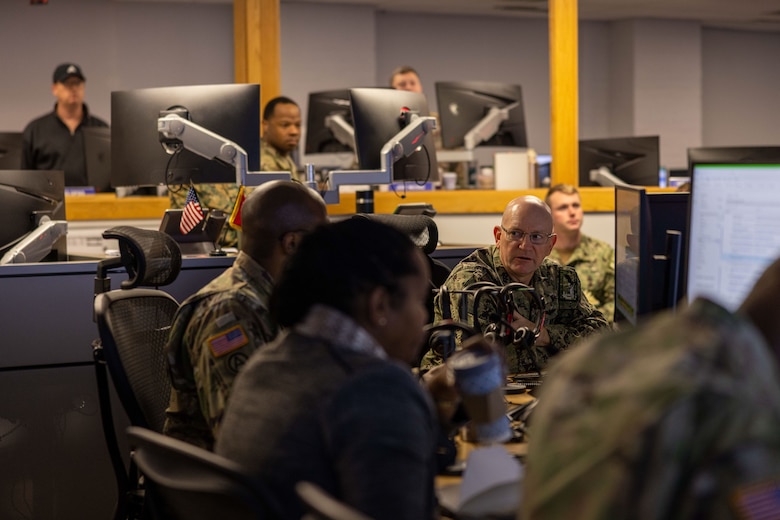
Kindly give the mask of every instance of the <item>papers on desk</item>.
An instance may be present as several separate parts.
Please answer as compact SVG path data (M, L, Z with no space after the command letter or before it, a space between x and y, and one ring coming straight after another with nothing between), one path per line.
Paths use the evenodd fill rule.
M462 482L439 489L439 501L442 507L462 518L492 516L514 518L519 507L521 498L520 484L523 474L523 466L501 445L473 449L468 457Z

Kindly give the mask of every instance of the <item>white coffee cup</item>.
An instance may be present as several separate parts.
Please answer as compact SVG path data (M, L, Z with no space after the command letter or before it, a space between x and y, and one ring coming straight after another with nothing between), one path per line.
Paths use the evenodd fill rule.
M442 183L443 189L448 190L452 190L456 189L457 177L457 172L442 172Z

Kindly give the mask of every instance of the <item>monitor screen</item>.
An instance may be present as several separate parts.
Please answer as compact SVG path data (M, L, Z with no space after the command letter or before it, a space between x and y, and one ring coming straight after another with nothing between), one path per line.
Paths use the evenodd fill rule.
M328 127L332 124L327 122L328 116L339 117L352 128L352 122L349 89L317 92L313 92L309 94L306 124L306 132L305 151L306 155L315 154L338 153L344 152L353 153L354 145L354 139L351 145L340 142L333 130Z
M9 169L19 169L22 163L23 135L21 132L0 132L0 169L6 170Z
M407 112L425 116L429 115L427 102L423 94L386 88L358 88L350 90L351 108L354 125L358 162L361 170L378 170L382 168L381 149L397 134L405 127L403 114ZM407 157L399 159L393 165L393 181L414 181L420 183L438 180L439 176L433 135L429 133L424 138L418 150Z
M615 186L615 220L616 322L626 320L635 326L643 315L674 307L683 298L685 254L683 243L687 238L688 193L648 192L643 188Z
M248 171L260 171L260 86L255 83L166 87L111 92L111 186L151 186L164 184L236 182L235 167L202 157L186 149L172 157L164 151L159 141L157 122L161 112L177 107L184 107L191 121L220 136L241 146L248 155Z
M111 191L111 129L106 127L87 127L82 129L84 136L85 161L88 186L94 187L96 192L106 192Z
M780 188L780 147L725 147L688 149L689 171L691 176L690 235L687 270L687 296L690 301L701 296L714 300L730 310L736 310L766 267L780 255L780 237L775 229L775 224L780 218L780 209L774 196L775 190Z
M0 170L0 229L0 257L37 227L37 217L47 215L53 220L65 220L64 172L60 170ZM66 260L66 242L64 237L53 247L52 259Z
M443 148L459 148L464 146L464 138L488 113L492 107L501 108L509 107L507 119L501 122L497 133L487 140L476 145L528 147L521 86L503 83L476 81L465 81L461 82L439 82L435 83Z
M604 167L613 175L626 184L638 186L658 186L660 161L659 156L659 136L643 136L639 137L630 137L595 139L579 140L579 186L589 186L600 185L597 181L591 180L591 172Z

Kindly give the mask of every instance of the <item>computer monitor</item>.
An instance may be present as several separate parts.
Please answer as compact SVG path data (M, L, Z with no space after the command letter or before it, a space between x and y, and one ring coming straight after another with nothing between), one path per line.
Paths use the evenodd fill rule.
M707 297L732 310L736 310L766 267L780 255L780 236L777 231L777 223L780 219L780 209L775 196L780 186L780 147L721 147L688 149L688 157L691 180L690 231L687 270L687 297L689 302L698 297Z
M212 183L234 183L236 179L235 167L205 158L185 149L173 157L164 151L159 140L157 121L162 112L179 107L185 109L190 120L212 132L241 146L248 154L248 171L260 171L260 86L256 84L221 84L166 87L111 92L111 186L154 186L162 184Z
M448 149L465 147L464 137L472 130L489 114L491 108L506 109L508 118L504 120L496 119L495 122L499 122L496 133L485 140L479 140L475 145L499 146L528 147L521 86L504 83L477 81L463 81L459 82L439 82L435 83L443 147Z
M617 184L606 181L592 180L591 172L604 169L614 176L621 182L629 185L642 186L658 186L660 161L659 156L659 136L641 136L637 137L625 137L579 140L579 186L613 185Z
M423 94L386 88L356 88L350 90L351 109L355 132L357 156L360 170L378 170L382 168L381 149L406 126L410 113L425 116L429 115L427 102ZM428 133L423 138L418 150L407 157L400 158L394 163L392 181L412 181L420 183L438 180L439 176L433 133Z
M20 132L0 132L0 169L5 170L18 169L22 166L23 144L23 134Z
M306 132L305 151L307 155L317 154L350 153L354 154L354 129L352 123L349 89L314 92L309 94L306 124ZM351 136L345 135L351 132Z
M37 229L42 216L46 216L53 220L65 221L64 172L60 170L20 170L0 170L0 243L0 257L2 257L17 244ZM47 260L67 260L67 244L64 236L51 245L51 253L44 258Z
M107 192L112 191L111 184L111 129L106 127L87 127L82 129L84 136L84 142L85 162L88 186L92 186L98 192Z
M681 192L647 192L644 188L628 186L615 186L615 251L616 289L615 322L627 321L635 326L644 316L663 309L674 308L684 296L685 241L687 237L687 223L689 194Z

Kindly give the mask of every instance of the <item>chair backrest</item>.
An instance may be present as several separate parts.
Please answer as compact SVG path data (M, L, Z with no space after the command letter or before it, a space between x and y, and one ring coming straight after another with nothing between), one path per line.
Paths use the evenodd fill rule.
M191 444L143 428L130 426L127 431L135 462L144 478L146 489L146 505L153 519L181 520L191 520L223 518L233 520L255 520L280 518L280 507L261 482L245 474L235 462Z
M164 349L172 322L179 305L173 297L161 290L139 288L139 289L112 291L97 295L93 304L105 362L120 400L132 424L147 427L161 433L165 418L165 410L169 403L171 385Z
M371 520L369 517L347 505L341 502L326 492L320 487L312 482L302 481L296 484L296 493L304 504L308 512L303 518L303 520Z
M98 328L103 357L123 406L132 424L162 431L170 395L170 379L164 349L172 322L179 305L172 296L156 288L173 282L181 269L181 253L175 241L160 231L140 229L128 226L121 226L104 231L103 237L118 239L120 259L107 259L99 263L94 304L94 315ZM98 280L105 282L107 269L120 265L125 269L128 279L122 282L120 290L101 292L97 290Z
M426 215L377 214L371 213L360 213L355 215L355 218L364 218L377 221L393 227L407 234L412 240L426 255L430 255L435 250L438 245L438 228L433 218Z

